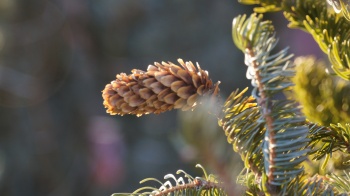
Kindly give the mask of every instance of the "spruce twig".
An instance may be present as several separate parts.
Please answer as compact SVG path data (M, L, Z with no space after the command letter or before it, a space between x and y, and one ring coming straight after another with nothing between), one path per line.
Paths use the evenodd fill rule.
M278 93L289 92L293 84L291 80L295 72L292 69L292 65L289 60L293 55L287 55L287 48L275 54L270 54L277 43L274 33L273 27L270 21L262 21L262 16L257 16L253 14L247 19L243 16L236 17L233 22L233 37L234 43L245 53L245 63L248 67L247 72L247 78L252 80L252 85L255 87L252 93L259 106L261 115L258 121L264 123L266 130L262 149L264 156L264 171L262 177L262 186L266 194L282 194L286 190L285 188L291 180L302 173L303 169L299 164L306 159L306 154L308 150L306 147L308 141L307 137L308 131L307 127L303 125L305 119L294 100L282 99L276 99L275 97ZM244 140L242 143L249 142Z

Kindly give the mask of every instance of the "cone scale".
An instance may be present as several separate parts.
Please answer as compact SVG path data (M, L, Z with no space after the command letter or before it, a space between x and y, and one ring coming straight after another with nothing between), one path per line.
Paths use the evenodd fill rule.
M192 62L185 62L181 59L178 59L180 66L170 62L154 63L154 65L149 65L146 71L136 69L132 70L130 75L123 73L116 75L116 79L106 85L104 90L102 91L103 103L109 114L114 115L118 115L131 114L139 116L151 113L158 114L173 109L182 109L183 111L193 109L199 103L199 99L204 96L209 96L214 97L218 96L219 87L218 89L219 81L215 84L209 79L207 71L201 69L197 62L197 69Z

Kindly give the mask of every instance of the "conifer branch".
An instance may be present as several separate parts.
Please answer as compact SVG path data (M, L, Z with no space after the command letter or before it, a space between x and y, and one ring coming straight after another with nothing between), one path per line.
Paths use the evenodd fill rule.
M318 196L339 195L337 191L335 191L334 187L328 182L328 178L324 176L316 175L309 177L306 175L301 175L291 181L291 182L286 188L286 192L289 193L293 193L293 195L313 195Z
M328 127L319 126L315 124L310 124L310 132L309 136L310 140L309 146L311 150L308 154L313 155L313 160L319 160L326 156L331 157L333 152L340 151L345 153L350 154L350 124L344 124L346 125L338 124L332 124Z
M292 84L291 79L294 74L291 63L289 61L292 55L287 55L287 48L275 54L271 54L272 49L276 46L277 40L274 36L274 29L270 21L262 21L262 17L252 14L247 20L240 16L235 18L233 22L233 39L238 48L242 50L245 54L245 62L248 67L247 72L247 78L252 80L252 85L254 86L253 95L259 106L259 110L261 115L258 121L262 122L266 128L265 135L262 146L262 150L264 157L264 171L262 177L262 186L265 192L272 194L277 194L284 190L284 186L303 171L299 164L306 159L306 154L308 150L306 147L308 141L307 137L308 129L302 124L305 120L294 100L280 100L273 98L277 94L286 91L290 91ZM247 120L243 118L241 121Z
M252 96L248 97L243 97L243 95L247 90L247 88L240 92L237 90L230 95L226 101L224 106L223 113L224 116L219 120L219 125L223 127L225 134L227 137L228 143L232 144L234 151L240 153L243 161L244 161L245 167L254 172L257 177L261 179L262 171L264 167L263 162L262 143L266 129L263 122L259 122L261 115L254 98Z
M337 175L333 173L329 175L326 176L329 178L326 178L329 184L331 184L337 192L345 196L346 195L350 195L350 171L343 171L344 175Z
M350 41L349 43L350 35L350 23L344 16L330 12L327 8L327 2L324 0L279 0L281 1L273 0L258 0L254 1L248 0L241 0L240 2L247 4L259 4L263 6L255 9L256 12L260 13L283 10L285 17L290 21L289 28L298 28L310 33L323 51L327 54L332 64L333 69L342 79L350 80Z
M201 165L197 164L196 166L202 169L205 178L199 177L193 177L184 171L183 170L179 170L175 173L179 174L183 174L185 176L176 178L173 174L168 174L164 176L165 181L164 183L157 179L153 178L148 178L141 181L140 183L143 183L153 181L162 185L158 188L148 186L142 187L136 190L132 193L116 193L111 196L152 196L175 195L209 195L226 196L224 188L223 183L219 182L212 174L208 175L205 169ZM174 184L168 179L171 179L176 183Z
M327 0L328 4L331 5L336 13L342 13L345 18L349 21L350 21L350 1L348 0Z

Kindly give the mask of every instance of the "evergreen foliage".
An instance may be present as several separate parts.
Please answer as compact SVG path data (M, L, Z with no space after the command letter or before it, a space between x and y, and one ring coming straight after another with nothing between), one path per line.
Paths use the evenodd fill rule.
M300 57L295 59L296 71L296 75L293 80L296 85L294 89L294 97L304 106L303 111L309 120L325 125L350 122L350 112L349 108L350 104L350 82L331 75L326 72L326 66L324 62L318 61L313 57Z
M255 12L260 13L283 10L286 19L290 21L288 26L291 28L299 28L311 34L322 50L322 51L326 53L331 61L333 70L341 77L347 80L350 80L350 40L350 22L344 17L327 8L327 2L324 0L296 0L292 1L288 0L241 0L240 2L247 4L259 4L263 6L254 9ZM344 6L349 7L347 0L339 0Z
M176 178L173 174L168 174L164 176L164 179L168 181L164 182L154 178L148 178L141 181L140 183L143 183L153 181L158 183L161 185L158 189L150 186L140 188L136 190L132 193L118 193L111 195L114 196L135 195L140 196L152 195L156 196L169 195L173 196L188 195L224 195L222 196L228 195L224 191L222 183L218 182L215 176L211 174L208 175L205 169L201 165L197 164L196 166L202 169L204 177L193 177L184 171L179 169L175 174L181 174L184 176ZM170 181L172 180L176 183L174 184Z
M239 153L245 167L237 178L237 183L246 187L245 195L350 195L350 175L349 171L350 157L350 126L349 122L350 92L350 39L349 2L345 0L241 0L244 4L260 4L249 17L242 15L234 18L232 29L233 42L243 53L247 71L246 77L251 80L253 88L251 96L245 96L247 89L234 91L222 106L217 105L222 111L219 115L214 111L207 112L217 115L219 124L223 129L229 143L235 152ZM192 63L181 63L183 69L171 64L155 65L159 68L146 71L135 70L130 76L123 75L128 79L122 79L115 81L105 87L111 87L116 83L121 83L125 92L142 97L140 91L145 85L154 97L151 102L144 101L126 112L117 112L117 114L140 114L157 113L179 108L177 101L165 102L164 95L177 94L177 99L190 100L190 108L202 103L197 94L217 99L218 83L213 85L207 72L195 69ZM271 21L263 20L263 13L282 10L289 21L289 27L301 29L311 34L322 50L327 54L335 74L327 72L325 63L316 60L312 57L298 57L292 61L293 55L288 54L288 48L275 52L278 41ZM231 186L210 175L203 169L204 177L192 177L181 170L177 173L182 173L187 180L170 174L165 176L165 179L174 179L175 185L168 181L164 182L151 178L143 181L155 181L161 184L160 188L143 187L130 194L114 194L118 195L228 195L227 187ZM105 89L104 94L105 102L120 110L109 93ZM120 102L128 104L133 103L128 96L118 94ZM157 89L149 87L143 81L152 77L152 83L157 83ZM166 109L152 110L146 109L164 102ZM179 88L171 88L174 83L184 84ZM119 93L119 86L115 86L113 94Z

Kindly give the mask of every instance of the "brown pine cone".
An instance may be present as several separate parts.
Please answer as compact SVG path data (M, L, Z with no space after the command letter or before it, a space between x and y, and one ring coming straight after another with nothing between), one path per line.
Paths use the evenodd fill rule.
M218 96L219 87L218 89L219 81L214 85L208 77L208 72L201 69L197 62L197 70L192 62L185 62L181 59L177 59L181 66L181 67L170 62L154 63L154 65L149 65L147 71L145 71L134 69L130 75L123 73L116 75L116 79L109 84L107 84L102 92L102 96L104 100L103 104L107 110L107 114L116 115L133 114L139 116L146 114L153 113L158 114L173 109L178 109L187 110L192 109L197 105L198 101L201 96L210 95L214 97Z

